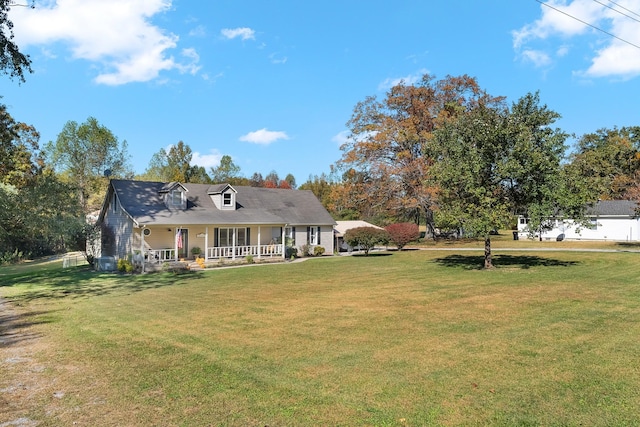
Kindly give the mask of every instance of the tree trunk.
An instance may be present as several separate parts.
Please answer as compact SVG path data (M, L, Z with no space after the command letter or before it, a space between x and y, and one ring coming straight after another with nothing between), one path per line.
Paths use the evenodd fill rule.
M488 235L485 239L484 258L484 267L485 269L489 269L493 268L492 262L491 247L490 237Z

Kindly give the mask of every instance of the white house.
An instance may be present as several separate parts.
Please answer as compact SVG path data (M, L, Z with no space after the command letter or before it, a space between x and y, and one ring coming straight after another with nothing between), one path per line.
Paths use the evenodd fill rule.
M120 259L135 254L152 263L201 256L206 259L235 258L251 255L257 257L286 257L288 248L323 246L326 254L333 254L333 227L336 223L311 191L259 188L223 184L212 185L204 184L151 182L127 180L111 180L98 220L103 229L101 247L102 255Z
M640 241L640 219L636 213L638 206L637 202L625 200L602 200L587 209L588 226L578 226L571 220L556 220L552 229L542 232L542 240L560 240L564 239L583 240L636 241ZM521 216L518 219L518 233L522 236L529 235L528 218ZM534 230L533 235L539 236L538 232Z

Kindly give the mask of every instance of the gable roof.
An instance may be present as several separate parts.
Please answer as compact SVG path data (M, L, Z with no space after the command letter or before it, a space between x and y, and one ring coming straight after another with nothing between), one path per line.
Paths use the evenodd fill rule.
M177 187L181 188L183 190L188 192L188 189L178 182L172 182L168 183L165 183L159 192L163 193L167 193L171 191Z
M350 229L360 227L371 227L379 229L383 228L362 220L348 220L346 221L336 221L336 225L334 227L334 232L336 236L341 237Z
M187 206L184 210L167 208L161 193L168 188L175 188L176 183L171 183L125 180L111 180L106 200L114 191L122 208L138 225L179 225L202 224L249 225L271 224L276 225L334 225L335 221L311 191L304 190L273 189L244 186L232 187L227 185L217 186L206 184L179 184L186 190ZM221 210L216 207L211 198L212 192L223 191L228 187L236 192L236 210ZM99 220L103 219L107 203L105 202Z
M635 217L638 206L637 202L628 200L600 200L587 208L587 215L594 216L616 216Z

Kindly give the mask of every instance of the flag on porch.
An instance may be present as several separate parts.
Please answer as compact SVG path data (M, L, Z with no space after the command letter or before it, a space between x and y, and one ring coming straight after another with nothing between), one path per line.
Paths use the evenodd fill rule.
M178 231L176 235L176 245L178 249L182 249L183 245L181 229L178 229Z

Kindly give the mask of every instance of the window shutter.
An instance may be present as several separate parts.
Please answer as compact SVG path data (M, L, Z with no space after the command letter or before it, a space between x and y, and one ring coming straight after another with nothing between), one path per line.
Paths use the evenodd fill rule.
M321 235L320 230L321 232L321 228L319 225L317 228L317 242L319 246L321 243Z
M308 226L307 229L307 239L306 237L307 245L311 244L310 243L310 237L311 231L311 227Z
M219 230L218 228L214 228L214 247L219 247Z
M296 228L294 227L292 227L292 246L296 247L295 246L296 238Z
M251 245L250 234L250 229L248 226L246 229L245 241L245 245L247 246Z

